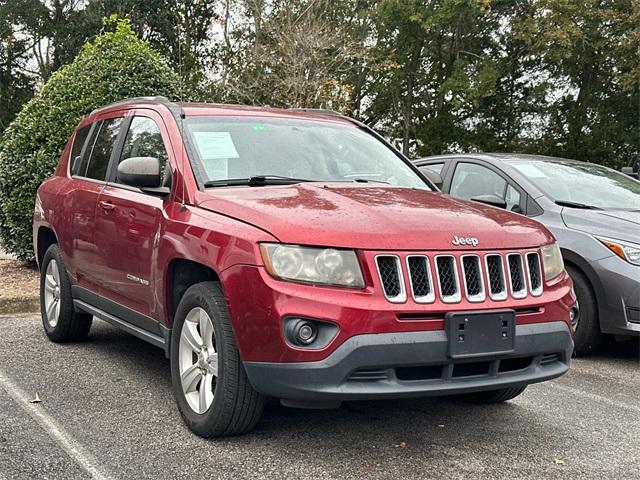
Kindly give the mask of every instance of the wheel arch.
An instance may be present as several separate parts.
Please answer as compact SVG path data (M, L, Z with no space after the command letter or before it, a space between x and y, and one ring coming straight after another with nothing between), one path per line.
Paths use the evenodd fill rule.
M38 266L42 266L42 261L46 252L51 245L59 243L57 237L53 229L48 226L40 226L37 232L36 249L36 261Z
M603 316L604 292L604 288L596 272L595 271L584 258L572 251L561 248L562 255L565 265L570 265L582 273L588 282L590 287L594 293L598 316L598 324Z
M168 263L167 274L165 280L165 299L167 322L171 327L173 324L173 319L179 303L182 297L188 288L195 284L207 281L213 281L220 282L220 277L214 268L199 262L183 258L174 258Z

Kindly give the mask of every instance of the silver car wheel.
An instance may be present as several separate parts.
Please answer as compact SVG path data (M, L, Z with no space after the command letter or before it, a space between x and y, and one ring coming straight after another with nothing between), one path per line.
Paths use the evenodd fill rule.
M218 355L215 348L215 340L213 322L205 310L199 307L195 307L187 314L180 333L179 356L179 368L182 390L189 406L196 414L203 414L209 409L213 401L216 382L218 375Z
M47 322L51 328L57 327L60 311L60 274L58 264L53 258L48 264L45 274L44 291L44 297L45 313Z

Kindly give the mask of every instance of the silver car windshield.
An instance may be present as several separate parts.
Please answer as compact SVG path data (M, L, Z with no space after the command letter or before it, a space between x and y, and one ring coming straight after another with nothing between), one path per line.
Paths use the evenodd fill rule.
M225 180L249 179L262 176L281 181L292 180L338 182L377 182L398 186L430 189L428 184L390 148L370 134L354 125L343 123L280 117L253 117L193 116L184 120L185 134L189 136L197 157L201 170L206 176L205 185L225 185Z
M636 210L640 209L640 182L626 175L596 164L586 163L513 160L508 163L526 177L555 201L579 204L604 209L623 209Z

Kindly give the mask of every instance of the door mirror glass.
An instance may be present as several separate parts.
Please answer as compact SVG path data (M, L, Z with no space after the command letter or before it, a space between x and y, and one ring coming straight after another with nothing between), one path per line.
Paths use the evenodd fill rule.
M159 160L154 157L132 157L124 160L118 165L117 172L117 178L118 182L124 184L140 188L156 188L161 186L161 165Z
M503 199L495 195L488 194L486 195L481 195L471 198L471 200L488 205L504 209L507 207L507 202Z

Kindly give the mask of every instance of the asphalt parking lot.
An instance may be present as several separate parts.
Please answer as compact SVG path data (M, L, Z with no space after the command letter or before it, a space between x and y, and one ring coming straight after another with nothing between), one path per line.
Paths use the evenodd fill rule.
M512 402L495 406L472 406L436 399L387 402L350 403L337 410L320 411L292 410L270 403L255 432L241 437L207 441L192 435L183 424L173 402L168 363L161 351L100 321L95 321L89 340L84 344L56 345L47 341L37 317L0 317L0 479L61 478L174 478L196 476L203 478L451 478L506 478L637 479L640 474L640 368L638 342L613 344L596 357L575 360L570 374L552 382L533 386ZM42 402L31 403L37 391Z

